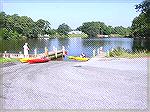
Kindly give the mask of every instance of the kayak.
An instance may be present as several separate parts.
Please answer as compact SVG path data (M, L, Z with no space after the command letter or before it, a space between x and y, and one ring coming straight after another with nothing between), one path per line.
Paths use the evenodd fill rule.
M84 58L76 56L68 56L69 60L70 59L81 61L88 61L90 59L88 58Z
M90 59L88 58L81 57L75 56L68 56L69 60L70 59L81 61L88 61Z
M42 63L50 61L50 59L46 58L34 58L36 59L31 59L27 62L31 64L36 63Z
M32 58L22 58L21 57L20 62L25 63L27 63L30 59L34 59Z

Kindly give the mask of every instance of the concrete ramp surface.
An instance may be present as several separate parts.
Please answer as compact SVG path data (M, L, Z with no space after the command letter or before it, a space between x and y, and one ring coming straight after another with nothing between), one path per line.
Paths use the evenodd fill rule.
M19 64L7 67L3 67L3 81L2 85L3 89L3 94L1 98L3 102L3 108L6 109L146 109L148 105L148 78L148 72L147 67L148 63L146 58L140 58L138 59L131 59L109 60L98 60L86 62L75 62L53 61L45 63L35 64Z

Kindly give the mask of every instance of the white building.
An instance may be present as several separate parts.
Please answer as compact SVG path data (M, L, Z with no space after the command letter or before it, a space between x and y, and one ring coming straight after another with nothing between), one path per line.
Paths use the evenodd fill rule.
M72 31L67 34L82 34L82 31Z

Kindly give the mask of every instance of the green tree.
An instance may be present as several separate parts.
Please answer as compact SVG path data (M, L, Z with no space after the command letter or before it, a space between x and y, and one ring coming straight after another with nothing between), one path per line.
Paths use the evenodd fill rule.
M150 0L145 0L140 4L136 5L136 8L134 8L138 10L136 11L140 11L140 12L145 14L146 22L150 23Z
M141 11L143 13L150 13L150 0L144 0L143 2L135 6L137 7L134 9L137 9L137 11Z
M133 19L131 30L132 28L132 35L136 37L142 37L140 38L145 37L147 38L150 37L150 23L147 22L146 15L143 13L141 13L138 17L134 18L134 21Z
M9 29L3 28L1 29L0 30L1 34L0 32L0 38L4 39L8 39L7 40L11 38L12 38L12 31L7 30Z
M146 38L150 38L150 0L145 0L140 4L136 5L136 8L134 9L138 9L136 10L141 12L141 13L138 17L134 18L133 22L132 23L131 30L132 28L132 35L136 37L141 37L141 38L145 37Z
M52 36L57 34L57 30L53 29L49 29L48 32L49 35L53 35Z
M86 22L82 24L83 25L77 28L77 29L85 33L90 37L95 37L99 34L103 34L101 35L105 34L103 35L118 34L124 36L129 35L130 31L129 28L125 28L121 26L118 26L114 28L111 26L104 25L106 24L102 22L95 22L91 21L93 22Z
M68 35L68 32L72 31L71 30L71 28L66 24L64 23L60 25L59 26L57 30L57 31L61 36L66 35Z
M50 23L48 21L41 19L40 19L35 23L37 27L37 29L40 33L41 35L48 34L48 30L52 28L50 28Z
M114 30L112 26L108 26L107 28L106 26L106 34L110 35L111 34L112 34Z
M36 22L33 21L30 17L24 16L18 16L18 14L8 15L4 13L6 12L0 12L0 28L1 26L0 33L0 37L4 39L18 39L22 37L33 38L37 38L39 34L44 35L44 34L48 34L50 29L50 23L48 21L41 19L40 19Z
M118 26L114 28L115 33L121 35L125 36L126 34L126 28L125 28L122 26Z
M86 22L82 24L83 25L78 28L76 29L78 29L86 34L90 37L94 37L98 35L98 33L99 35L101 30L102 30L100 23L101 22L95 22L91 21L93 22Z
M0 28L4 28L6 25L6 16L5 12L0 12Z

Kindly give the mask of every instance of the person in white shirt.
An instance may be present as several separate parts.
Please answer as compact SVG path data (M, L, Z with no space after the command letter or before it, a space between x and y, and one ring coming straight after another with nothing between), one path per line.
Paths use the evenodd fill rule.
M25 58L29 58L29 54L28 53L29 49L27 45L29 44L27 43L25 43L24 47L23 45L24 50L24 54Z

